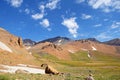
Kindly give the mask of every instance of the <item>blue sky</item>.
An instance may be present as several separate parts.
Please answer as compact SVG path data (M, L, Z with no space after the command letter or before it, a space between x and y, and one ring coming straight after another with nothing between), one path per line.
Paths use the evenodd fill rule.
M89 38L93 37L99 39L97 40L104 41L109 40L115 38L120 38L120 0L0 0L0 27L1 27L7 30L14 35L22 37L24 39L28 38L33 40L38 41L53 37L60 36L68 37L74 39L82 39Z

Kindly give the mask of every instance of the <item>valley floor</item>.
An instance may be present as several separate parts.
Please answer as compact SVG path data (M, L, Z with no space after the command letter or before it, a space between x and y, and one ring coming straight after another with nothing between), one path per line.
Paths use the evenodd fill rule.
M62 75L55 75L39 74L17 74L5 73L1 73L0 76L0 80L86 80L83 78L85 78L90 74L92 74L95 80L120 80L120 62L115 62L109 63L105 62L101 63L102 62L98 63L92 62L91 63L87 63L79 61L72 61L74 62L65 61L67 62L63 61L60 61L56 62L57 66L56 65L57 70L60 70L58 71L65 73ZM77 67L76 64L79 64Z

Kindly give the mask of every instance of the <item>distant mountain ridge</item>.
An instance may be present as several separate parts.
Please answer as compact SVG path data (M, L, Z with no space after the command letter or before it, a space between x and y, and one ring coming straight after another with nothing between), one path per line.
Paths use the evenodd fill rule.
M88 40L96 42L101 42L99 41L95 38L88 38L85 40Z
M108 41L102 42L109 45L111 45L120 46L120 38L115 38L117 39L113 39Z
M88 39L84 39L74 40L77 41L88 42L89 41L101 43L100 41L99 41L95 38L86 38Z
M23 42L24 45L27 46L32 46L36 44L36 42L31 40L32 39L24 39Z
M66 37L57 36L57 37L47 39L37 42L33 41L30 39L25 39L23 40L23 44L26 46L32 46L36 44L48 42L55 43L53 44L60 45L71 41L75 41L71 39ZM74 40L77 41L89 41L101 43L108 44L106 45L120 46L120 38L113 39L108 41L102 42L98 40L95 38L86 38L88 39L84 39Z
M56 44L56 45L60 45L65 43L71 41L71 39L66 37L57 36L57 37L46 39L42 41L37 42L39 43L50 42Z

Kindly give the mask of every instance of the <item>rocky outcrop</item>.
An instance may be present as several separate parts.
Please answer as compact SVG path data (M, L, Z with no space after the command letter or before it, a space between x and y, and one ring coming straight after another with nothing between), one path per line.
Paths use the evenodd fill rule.
M18 41L17 41L19 46L22 47L23 47L23 43L22 38L18 37Z
M0 29L0 55L1 59L0 60L0 64L16 64L20 62L21 63L28 63L30 59L31 61L33 57L29 55L28 51L24 48L22 40L22 38L18 37L13 35L7 31L1 28Z
M51 74L56 75L60 73L55 69L49 65L47 64L42 64L41 67L45 67L45 73L47 74Z

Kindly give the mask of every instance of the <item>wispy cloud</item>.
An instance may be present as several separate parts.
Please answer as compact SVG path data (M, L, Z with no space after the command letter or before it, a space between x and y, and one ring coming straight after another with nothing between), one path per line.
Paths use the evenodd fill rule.
M76 0L76 3L81 3L85 1L86 0Z
M120 0L86 0L89 6L92 6L93 9L100 9L104 12L109 12L116 11L120 11ZM80 3L85 2L85 0L77 0L79 4Z
M48 0L50 1L46 4L46 8L48 8L52 10L57 8L57 4L58 4L60 0Z
M38 20L43 18L44 16L44 14L42 13L37 13L30 16L35 20Z
M30 12L31 11L27 8L24 10L26 14L29 14Z
M18 7L20 7L23 2L23 0L6 0L10 5L17 8Z
M109 35L105 32L104 32L102 33L101 33L94 38L97 38L99 40L107 40L113 37Z
M120 34L119 35L120 31L120 22L114 21L108 29L102 32L96 36L97 39L102 40L107 40L113 38L115 38L115 36L119 36Z
M108 19L104 19L104 21L108 21Z
M93 7L93 9L101 9L105 12L109 12L113 11L118 10L120 11L120 0L89 0L88 3L89 5Z
M112 26L111 24L111 29L120 28L120 22L113 22Z
M99 27L103 25L101 24L98 24L94 25L94 27Z
M68 19L64 19L62 23L62 25L66 26L68 29L71 35L72 33L73 37L75 37L76 39L77 35L77 31L79 27L79 26L75 20L76 20L76 17L72 17Z
M92 16L87 14L82 14L81 18L84 19L88 19L92 18Z

